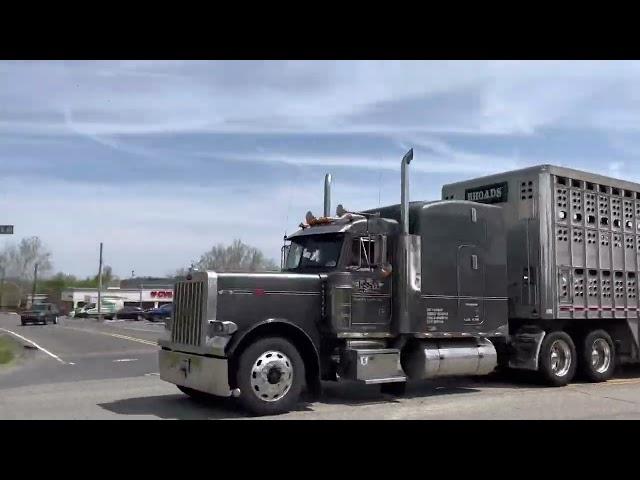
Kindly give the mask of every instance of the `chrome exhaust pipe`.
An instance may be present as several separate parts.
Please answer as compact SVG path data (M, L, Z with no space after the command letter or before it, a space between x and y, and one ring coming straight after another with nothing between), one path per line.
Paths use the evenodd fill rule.
M400 203L401 231L398 244L397 257L397 298L398 298L396 314L396 333L402 334L410 332L409 299L410 291L409 284L410 280L409 265L410 242L409 229L409 174L408 167L413 158L413 149L410 149L404 156L401 163L401 205Z
M331 174L325 174L324 193L324 217L330 217L331 213L331 185L332 179Z
M409 178L408 167L413 158L413 149L410 149L404 156L401 163L401 233L405 234L409 234Z

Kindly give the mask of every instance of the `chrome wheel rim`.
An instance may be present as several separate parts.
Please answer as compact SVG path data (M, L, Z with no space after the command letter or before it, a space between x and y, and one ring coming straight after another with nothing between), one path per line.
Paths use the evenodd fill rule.
M251 390L260 400L268 402L274 402L279 400L287 394L293 383L293 370L291 361L284 353L277 351L267 351L258 357L252 367L250 375Z
M568 344L563 340L558 339L552 343L550 351L550 364L552 373L556 376L559 377L565 376L568 372L571 366L572 359L571 350Z
M608 342L602 338L598 338L593 341L591 351L591 364L594 371L598 373L605 373L609 368L611 364L611 348Z

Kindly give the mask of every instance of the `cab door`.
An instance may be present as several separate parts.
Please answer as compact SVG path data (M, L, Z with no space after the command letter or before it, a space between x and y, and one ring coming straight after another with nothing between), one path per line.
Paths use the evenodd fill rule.
M478 247L474 245L461 245L458 250L457 274L458 292L458 316L459 324L463 327L470 325L480 325L483 321L485 282L485 270L483 260Z
M351 325L353 329L380 332L389 332L392 313L392 279L390 263L386 246L386 236L381 235L360 236L352 239L350 264L348 268L351 272Z

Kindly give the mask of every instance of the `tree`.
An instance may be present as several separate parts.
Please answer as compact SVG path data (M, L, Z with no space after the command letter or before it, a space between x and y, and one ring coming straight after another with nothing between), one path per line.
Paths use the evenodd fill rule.
M209 251L205 252L193 266L200 270L212 270L220 272L248 272L271 271L277 271L278 267L274 261L266 257L263 252L256 248L243 243L240 239L235 239L232 244L227 246L220 244L212 247ZM177 272L178 277L186 275L186 269L182 269Z
M24 238L17 244L11 243L6 245L0 253L0 274L5 281L2 282L2 292L0 292L0 298L5 300L4 295L5 291L11 287L14 298L11 302L19 302L25 293L30 292L34 274L34 267L38 263L38 277L43 278L52 268L51 253L38 236Z
M38 236L33 237L24 238L17 244L10 244L5 247L4 251L0 253L0 263L4 269L7 277L15 278L22 281L33 281L34 268L37 262L39 275L48 273L52 268L51 253L43 243Z

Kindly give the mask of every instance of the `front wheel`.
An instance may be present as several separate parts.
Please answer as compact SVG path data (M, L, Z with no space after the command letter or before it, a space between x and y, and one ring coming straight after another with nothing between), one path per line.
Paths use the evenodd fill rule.
M609 334L603 330L595 330L587 334L582 341L580 356L580 368L581 372L586 379L591 382L602 382L611 378L614 372L615 366L615 351L614 344Z
M55 325L59 324L58 323L58 318L57 316L53 318L53 322L51 322Z
M304 384L305 370L303 361L296 347L286 339L281 337L269 337L257 341L249 346L241 353L236 374L236 382L241 392L239 400L243 407L255 415L270 415L286 413L296 406Z
M546 383L552 386L564 386L571 382L575 374L577 357L574 343L569 335L562 331L555 331L547 334L544 338L540 349L539 366L539 372Z

